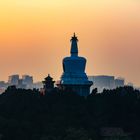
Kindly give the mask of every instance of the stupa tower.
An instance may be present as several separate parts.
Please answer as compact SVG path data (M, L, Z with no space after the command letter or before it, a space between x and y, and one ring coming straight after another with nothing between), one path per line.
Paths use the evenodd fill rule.
M89 81L87 76L85 72L86 64L86 59L83 57L79 57L78 54L78 40L75 34L74 32L74 34L70 41L71 41L71 43L70 56L64 58L62 63L63 65L63 73L61 77L60 84L61 87L64 88L70 88L78 94L82 96L86 96L89 95L90 91L90 87L93 83L90 81Z

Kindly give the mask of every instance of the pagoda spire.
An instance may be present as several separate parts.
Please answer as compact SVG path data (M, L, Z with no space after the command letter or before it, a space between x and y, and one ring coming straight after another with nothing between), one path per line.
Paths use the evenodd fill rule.
M75 32L73 36L71 39L71 52L70 50L71 56L78 56L78 43L77 45L78 41L78 40L75 34Z

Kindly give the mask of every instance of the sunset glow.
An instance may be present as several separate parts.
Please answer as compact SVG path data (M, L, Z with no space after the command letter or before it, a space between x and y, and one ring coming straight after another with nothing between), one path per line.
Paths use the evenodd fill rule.
M69 55L70 43L70 38L75 31L79 40L79 54L87 58L87 75L113 75L118 77L120 76L125 78L127 82L133 82L136 86L140 86L140 10L140 1L136 0L69 0L71 1L63 0L4 0L0 2L0 48L0 62L1 66L0 71L0 80L7 80L8 75L17 73L21 75L24 74L29 74L34 76L36 81L41 81L49 72L55 80L59 79L62 73L62 61L63 57Z

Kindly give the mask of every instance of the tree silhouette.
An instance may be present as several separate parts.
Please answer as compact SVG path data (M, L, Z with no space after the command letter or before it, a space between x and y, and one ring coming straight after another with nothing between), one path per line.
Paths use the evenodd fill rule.
M123 87L112 90L104 90L102 94L98 94L96 88L87 98L79 96L71 90L63 90L55 89L49 94L42 96L38 90L32 90L18 89L12 86L7 89L4 93L0 95L0 138L3 140L12 140L10 139L19 140L78 140L100 140L103 138L99 130L103 127L109 127L122 128L127 136L128 135L135 140L140 140L140 91L136 90L131 87Z

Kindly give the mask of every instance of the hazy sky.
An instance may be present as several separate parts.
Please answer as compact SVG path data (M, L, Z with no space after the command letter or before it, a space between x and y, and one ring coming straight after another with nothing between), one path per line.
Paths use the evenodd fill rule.
M70 43L70 38L75 31L79 39L79 53L87 58L87 68L86 70L88 75L103 75L101 74L120 76L126 78L126 80L134 83L135 85L140 86L140 0L1 0L0 3L0 62L1 65L0 70L0 80L7 80L7 75L19 73L20 75L25 74L30 74L35 77L35 81L42 80L49 73L57 80L59 79L62 73L62 58L69 55Z

